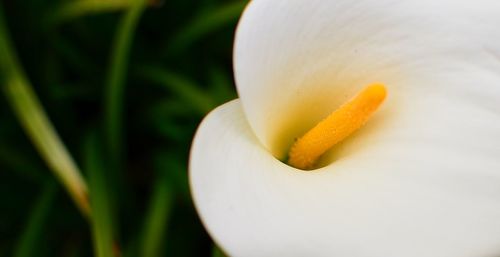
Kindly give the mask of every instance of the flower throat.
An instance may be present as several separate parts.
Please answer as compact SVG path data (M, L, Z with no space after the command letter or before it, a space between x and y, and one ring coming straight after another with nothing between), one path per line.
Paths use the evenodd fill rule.
M344 104L306 133L294 143L290 149L287 162L289 165L299 169L306 170L313 169L321 156L335 145L345 139L354 132L361 128L384 101L386 97L387 93L385 86L381 84L373 84L366 87L352 99Z

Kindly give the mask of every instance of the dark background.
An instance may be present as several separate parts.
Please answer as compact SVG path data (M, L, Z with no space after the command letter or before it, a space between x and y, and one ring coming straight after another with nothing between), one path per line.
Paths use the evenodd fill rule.
M9 31L0 36L11 41L20 64L52 124L88 183L92 205L92 215L88 220L84 218L44 158L40 155L12 106L10 96L3 90L0 97L0 256L108 256L94 252L101 232L113 236L113 256L221 256L203 227L196 213L190 196L187 169L191 141L197 126L205 114L218 105L236 97L232 75L232 46L235 28L246 1L236 0L205 0L147 1L144 11L139 13L136 26L128 24L126 20L134 6L134 0L74 0L58 1L36 0L0 0L3 22ZM119 39L119 31L129 25L129 38ZM4 65L1 82L5 85L7 76ZM130 46L121 52L116 49L127 42ZM96 199L102 200L102 208L93 204ZM111 94L113 86L121 89ZM110 105L118 108L109 112Z

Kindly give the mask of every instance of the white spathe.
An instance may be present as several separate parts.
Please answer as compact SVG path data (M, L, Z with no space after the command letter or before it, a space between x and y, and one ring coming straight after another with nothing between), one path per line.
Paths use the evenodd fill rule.
M316 0L253 0L244 13L237 32L235 47L235 73L240 99L223 105L208 115L200 126L193 143L190 164L190 181L195 204L206 227L217 243L232 256L252 256L441 257L500 256L500 28L500 2L491 0L462 1ZM323 159L325 167L313 172L299 171L277 160L285 155L291 142L366 85L373 82L386 83L389 94L387 101L363 129Z

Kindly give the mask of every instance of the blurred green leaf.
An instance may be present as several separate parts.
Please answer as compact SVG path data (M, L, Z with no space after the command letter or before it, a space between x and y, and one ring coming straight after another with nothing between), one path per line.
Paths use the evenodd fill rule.
M162 172L166 175L165 179L170 182L168 183L173 191L175 191L177 196L183 197L189 201L190 201L190 192L189 187L187 165L186 163L177 161L179 158L178 153L171 153L166 150L159 150L156 155L154 159L155 169L158 172Z
M52 33L50 39L51 45L55 51L63 60L64 64L68 65L76 70L85 72L83 71L95 72L95 65L89 57L79 49L71 42L64 37L56 33ZM91 75L86 73L85 75Z
M83 154L82 162L86 176L93 180L89 186L93 209L87 224L73 209L66 197L56 197L45 226L30 250L35 256L63 256L68 257L104 255L123 256L212 256L212 242L197 216L190 194L187 166L190 145L194 131L201 118L214 107L236 97L232 78L230 38L237 19L246 1L236 0L181 0L165 1L165 8L153 9L144 14L131 14L135 1L118 0L111 4L105 0L27 0L23 1L3 1L12 37L29 80L23 71L21 81L31 88L31 96L40 99L71 152ZM22 134L12 115L7 98L0 98L0 169L2 194L0 200L3 204L0 226L0 256L10 256L20 233L18 224L27 224L31 221L23 218L32 216L29 199L38 192L31 187L45 184L51 176ZM11 65L5 60L15 60L13 49L0 40L0 86L8 93L6 83L20 74L15 72L19 64ZM22 125L34 143L45 132ZM81 139L89 126L98 128L98 139ZM152 65L161 74L140 74L144 63ZM58 158L57 154L43 154L40 147L36 146L45 162ZM24 123L37 124L38 119L26 115ZM128 1L128 6L110 5ZM109 130L111 122L117 125ZM111 139L117 145L111 146Z
M236 22L247 4L247 1L240 1L231 2L218 7L214 10L208 12L204 12L197 16L175 35L170 41L165 53L167 55L178 54L182 53L191 46L195 42L204 36L213 32L233 22Z
M193 114L193 111L197 111L197 109L193 107L190 103L186 102L186 100L178 99L176 96L175 98L169 97L162 98L154 103L152 103L148 111L152 117L160 117L158 118L163 119L166 117L189 116Z
M88 174L90 201L92 209L91 218L92 216L91 223L95 256L100 257L114 257L114 230L113 226L112 213L108 188L108 184L105 173L106 171L103 158L102 147L99 142L96 134L92 133L87 138L85 142L85 147L84 151L85 155L85 168Z
M12 147L7 149L8 145L0 145L0 163L6 166L10 170L18 173L23 177L37 182L41 182L46 181L48 176L41 172L39 167L37 165L33 164L33 160L30 159L30 157L25 156L18 152L18 150Z
M50 213L56 195L57 189L56 185L53 180L46 183L40 196L37 200L31 212L26 225L20 237L16 248L14 251L14 257L29 257L37 255L37 246L43 238L44 233L44 229L46 226L47 219Z
M186 105L192 105L200 114L204 115L214 108L215 104L208 94L201 89L202 88L189 78L161 68L149 66L141 69L139 73L142 77L153 83L158 84L185 101Z
M213 247L212 253L212 257L226 257L225 253L217 246L215 244Z
M158 177L155 181L152 197L144 222L144 229L142 241L141 256L146 257L153 257L160 256L162 247L164 245L165 235L169 218L173 203L173 190L171 190L169 178L164 171L158 174Z
M238 97L235 92L234 85L232 79L222 68L213 65L209 71L211 88L210 89L211 94L217 98L218 104L221 104Z
M185 127L185 124L175 121L179 117L188 117L199 111L192 106L177 99L172 99L168 98L166 99L162 99L152 105L148 110L147 122L152 125L150 127L161 135L176 141L184 141L189 134Z
M53 127L22 69L18 61L10 41L3 17L3 8L0 4L0 57L0 70L4 92L25 131L30 137L32 141L48 165L66 188L70 194L83 215L87 216L89 212L89 207L87 199L87 187L75 163Z
M130 8L134 6L136 0L75 0L63 4L54 9L47 15L46 22L48 27L54 26L80 17L82 16L96 14L106 12L122 10ZM151 4L156 4L159 2L154 0L147 1Z
M119 25L114 41L112 49L111 59L106 82L104 103L105 107L104 119L106 131L106 139L112 164L118 165L121 159L122 146L121 142L122 138L123 100L129 58L134 32L140 17L145 7L145 0L136 0L132 6L123 17Z

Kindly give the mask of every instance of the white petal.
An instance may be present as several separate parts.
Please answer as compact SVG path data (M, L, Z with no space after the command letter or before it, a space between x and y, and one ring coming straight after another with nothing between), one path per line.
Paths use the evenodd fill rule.
M278 158L284 157L294 137L298 137L366 85L375 82L387 83L390 99L398 109L400 104L408 104L408 99L436 96L455 98L465 104L474 103L498 111L500 80L491 78L500 74L500 1L492 0L459 1L455 0L355 0L307 0L254 0L249 5L240 22L235 42L234 63L237 86L244 110L251 126L262 143Z
M223 105L207 116L200 126L192 146L190 165L190 181L195 204L210 234L231 256L338 256L363 257L457 257L500 256L500 149L499 145L500 121L498 113L471 105L465 105L453 97L449 99L434 98L431 94L413 108L407 108L401 111L388 108L363 130L336 151L335 162L317 171L308 172L298 171L276 160L259 142L248 125L239 100ZM455 116L460 111L465 117Z

